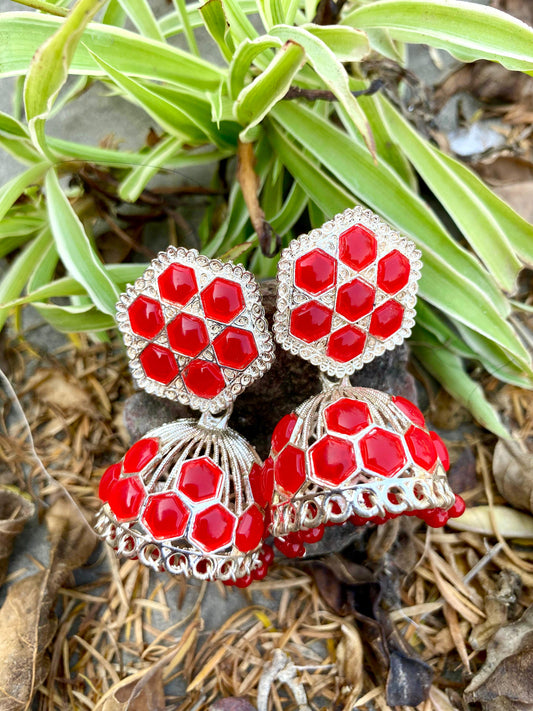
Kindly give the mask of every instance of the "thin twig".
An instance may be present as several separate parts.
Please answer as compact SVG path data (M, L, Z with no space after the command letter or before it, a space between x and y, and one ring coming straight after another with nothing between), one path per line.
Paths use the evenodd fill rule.
M332 92L327 90L311 89L305 89L298 87L291 87L283 98L283 100L287 100L302 99L310 101L320 100L329 101L338 101L337 96ZM365 89L351 92L353 97L368 96L375 94L384 86L384 82L380 79L376 79Z

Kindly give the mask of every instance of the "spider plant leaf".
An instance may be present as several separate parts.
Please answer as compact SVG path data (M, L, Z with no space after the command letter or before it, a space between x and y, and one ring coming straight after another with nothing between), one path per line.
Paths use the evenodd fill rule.
M247 16L244 8L238 0L222 0L223 4L224 12L228 22L230 30L230 34L236 46L246 39L255 39L259 34Z
M235 48L229 29L229 24L225 15L222 0L209 0L199 7L199 11L203 20L205 27L217 45L222 55L227 62L231 62Z
M149 4L147 0L117 0L122 8L141 34L148 38L163 42L164 38L157 21L154 16Z
M423 253L424 267L420 284L420 294L450 316L485 335L513 353L527 365L530 361L529 354L497 306L502 301L508 307L506 300L477 261L456 243L421 199L406 186L386 164L377 167L364 149L340 130L306 108L281 101L272 113L288 133L298 137L298 141L328 170L360 200L382 214L387 220L404 233L412 237ZM469 294L471 299L465 300L465 294Z
M74 53L86 26L106 0L77 0L68 16L62 20L55 33L38 48L31 60L24 85L24 105L30 134L34 143L44 155L47 155L46 139L44 133L45 122L61 88L67 80L69 69Z
M49 228L47 228L50 239L49 243L42 252L35 264L26 286L26 292L30 293L51 282L53 278L59 259L57 248Z
M113 82L135 103L140 106L155 120L159 123L162 128L173 136L188 142L203 142L206 136L181 108L167 100L139 82L127 76L92 52L91 54Z
M112 316L101 312L93 304L85 305L67 305L63 306L47 303L35 302L33 305L43 318L54 328L59 331L67 333L86 332L96 332L115 328L116 324Z
M0 282L0 329L3 327L12 307L7 304L12 301L20 295L30 276L36 262L44 249L51 240L51 236L48 230L43 230L40 235L28 243L12 263Z
M482 387L468 375L464 369L461 358L453 353L440 343L434 335L418 324L414 328L410 343L412 352L425 368L454 398L468 409L477 421L489 430L500 437L509 438L509 433L502 423L494 407L489 403L484 394Z
M229 92L232 99L236 100L239 94L243 89L245 85L245 80L251 65L258 56L270 49L277 49L282 47L283 43L279 38L275 38L268 36L263 36L253 40L247 39L243 40L237 48L235 52L229 67L228 84Z
M299 26L304 30L308 32L325 44L336 57L339 62L359 62L365 58L370 52L370 47L367 35L363 32L348 26L334 25L321 25L309 23Z
M522 265L494 212L498 198L477 178L469 182L462 177L470 172L467 168L460 170L458 162L446 156L418 134L388 101L381 97L380 102L391 137L399 144L418 172L445 208L471 246L503 289L509 292L514 291L516 279ZM529 241L533 244L533 226L528 226L523 219L516 215L514 229L520 229L525 223L529 232Z
M200 56L200 54L192 26L189 20L189 17L185 0L173 0L174 5L182 21L183 31L188 44L189 49L191 53L197 56Z
M146 38L118 27L90 22L83 35L83 42L78 44L70 64L70 75L107 76L105 72L90 53L102 54L106 61L119 71L131 77L150 79L190 87L197 91L213 91L225 77L225 70L205 60L170 45ZM32 13L22 12L18 13L0 13L0 30L3 40L0 46L0 77L26 75L35 51L63 24L64 19Z
M59 254L63 263L71 275L83 285L99 310L107 314L115 314L115 306L119 296L119 291L104 268L79 219L61 188L56 173L52 170L48 170L45 182L49 222Z
M371 154L375 157L375 149L370 126L366 117L350 90L348 74L341 63L335 55L323 41L306 30L298 27L291 27L284 25L278 25L271 29L270 34L280 38L285 42L290 41L298 42L304 49L309 63L316 73L333 93L345 109L362 135Z
M447 50L463 61L486 59L498 62L509 69L529 72L533 71L533 29L524 23L508 14L493 8L459 0L381 0L357 8L345 16L341 23L362 29L383 28L388 30L392 38L403 42L420 43Z
M121 199L130 202L135 202L138 198L150 180L160 171L161 167L174 155L179 152L183 144L182 140L171 136L161 141L153 147L154 148L145 154L145 158L142 164L132 169L128 175L122 182L119 187L119 195Z
M287 41L278 51L270 64L256 79L242 90L236 100L234 108L236 118L241 124L250 128L259 124L277 102L281 100L291 86L292 81L305 61L305 53L302 47L294 41Z
M431 333L441 344L460 357L471 359L476 359L477 355L475 351L465 344L454 330L423 300L419 300L416 305L417 321L423 328Z
M29 186L38 183L42 178L49 166L49 162L42 162L32 166L22 173L16 176L4 184L0 189L0 221L4 217L13 204Z

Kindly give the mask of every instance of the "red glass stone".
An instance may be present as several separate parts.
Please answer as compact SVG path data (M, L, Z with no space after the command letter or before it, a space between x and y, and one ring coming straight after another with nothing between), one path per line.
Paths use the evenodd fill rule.
M236 531L235 545L241 552L246 553L256 549L263 539L264 523L264 516L256 505L252 505L244 512L243 512L239 518Z
M152 379L163 384L168 385L179 374L179 369L175 358L170 350L162 346L152 343L150 343L142 352L139 357L142 366L147 376Z
M329 333L331 327L332 313L327 307L315 301L311 301L301 305L294 310L291 315L290 328L291 334L297 338L308 343L316 341Z
M183 502L173 493L162 493L150 497L144 512L142 520L155 539L160 540L177 538L182 536L185 530L187 522L189 518L189 511Z
M408 417L409 420L420 427L425 427L425 420L423 415L419 408L407 399L400 396L392 396L392 401L401 412Z
M362 353L366 340L366 334L353 326L348 325L331 334L327 344L326 355L336 361L341 363L345 363L354 359Z
M268 565L263 561L260 565L252 570L251 575L253 580L261 580L265 578L268 572Z
M349 440L336 438L330 435L327 435L316 442L310 449L310 457L314 471L315 477L331 485L338 485L344 481L355 472L357 467L354 449L352 444Z
M211 362L200 360L193 360L183 373L183 379L186 386L191 392L199 397L206 398L212 398L219 394L225 387L225 381L219 366Z
M164 326L165 322L161 306L157 301L141 294L132 304L128 310L128 315L133 332L145 338L152 338L158 334Z
M305 554L305 547L303 543L297 542L291 542L287 540L276 538L274 540L274 544L278 550L283 553L286 557L290 558L294 558L303 557Z
M344 263L353 269L359 271L365 268L375 259L377 252L376 240L373 232L369 229L358 223L341 234L339 238L339 257Z
M228 327L214 340L213 345L219 364L225 367L242 370L250 365L258 356L258 352L254 336L251 332L241 329L232 327Z
M341 286L337 293L336 306L336 311L348 320L354 322L370 313L374 305L375 289L360 279L356 279Z
M449 471L450 463L449 456L447 448L444 442L436 432L432 431L431 430L430 435L436 450L439 459L444 467L445 471Z
M234 282L220 278L216 278L202 291L201 298L206 317L225 324L229 323L241 312L244 307L244 299L240 285Z
M110 492L114 484L120 476L122 467L122 463L118 462L107 468L100 480L98 493L100 500L105 504L108 500Z
M406 286L409 280L410 270L410 264L408 258L397 250L393 250L382 258L378 263L377 276L377 286L390 295L398 292Z
M280 452L290 439L290 438L298 420L298 415L291 413L286 415L279 421L274 430L272 435L271 444L272 451L275 453Z
M324 413L327 429L332 432L350 435L353 435L368 426L369 422L371 421L369 407L363 402L348 398L342 398L333 403L326 408Z
M109 494L108 504L116 517L119 521L127 521L135 518L138 514L145 496L145 491L140 478L137 475L122 479L117 480Z
M171 264L158 278L159 291L162 298L179 304L183 306L187 304L193 296L197 293L198 289L194 270L190 267L178 264Z
M460 517L465 512L466 504L464 500L461 496L456 494L455 497L455 501L451 508L447 511L449 518L456 518Z
M223 472L208 456L198 458L189 460L184 462L179 475L177 488L186 496L193 501L198 502L207 500L213 498L216 494L223 477Z
M356 514L351 515L348 520L356 527L363 526L367 524L369 520Z
M405 434L406 443L415 463L429 471L433 468L437 460L437 452L433 442L429 434L425 430L412 426Z
M384 340L392 335L401 328L404 310L402 306L397 302L393 300L389 300L381 305L373 312L369 328L369 332L377 338Z
M301 538L302 542L310 544L318 542L323 538L325 527L322 523L320 526L310 529L300 531Z
M249 574L247 575L242 576L235 581L234 585L238 588L245 588L249 586L253 581L253 576Z
M320 249L315 249L301 257L296 261L295 270L295 283L300 289L313 294L319 294L324 292L335 284L337 265L336 260L330 255Z
M196 514L190 536L204 551L209 552L226 546L230 544L232 540L236 521L235 517L221 504L215 504L203 510Z
M265 508L271 501L273 490L274 481L273 470L273 463L271 458L268 458L262 468L256 463L253 464L249 474L249 480L253 496L255 501L261 508Z
M259 555L260 560L264 562L269 567L274 561L274 557L275 557L273 549L271 546L265 543L262 548L261 552Z
M167 329L168 339L171 347L180 354L193 357L198 355L209 343L209 338L206 326L203 320L193 315L184 313L180 313L175 319L168 324Z
M448 511L440 508L434 508L432 509L428 509L417 512L417 516L427 523L431 527L436 528L440 528L444 526L447 522L450 517Z
M376 428L362 438L360 442L360 447L365 468L380 475L388 477L393 476L400 471L407 461L401 438L396 434L380 428Z
M280 490L289 496L295 494L304 482L306 477L305 454L301 449L288 445L279 455L275 462L275 477L276 483Z
M136 473L141 471L157 454L159 447L159 443L157 439L153 438L146 438L138 441L129 449L124 458L123 464L125 473Z

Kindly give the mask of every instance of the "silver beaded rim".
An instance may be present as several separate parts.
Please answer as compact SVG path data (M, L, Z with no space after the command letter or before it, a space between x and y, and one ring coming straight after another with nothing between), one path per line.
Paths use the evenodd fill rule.
M330 376L339 378L351 374L388 350L392 350L403 343L410 335L415 322L418 283L422 266L421 253L410 240L404 238L370 210L358 206L337 215L330 221L293 241L282 253L278 268L278 297L273 329L275 339L284 349L309 361ZM291 314L296 307L309 301L317 301L334 311L337 289L358 276L376 288L376 300L374 309L392 297L376 287L377 260L392 250L397 250L407 257L411 266L408 284L392 298L405 308L401 328L390 337L382 341L368 333L372 313L353 323L336 313L333 317L332 332L350 324L367 333L367 338L363 352L356 358L346 363L339 363L326 355L326 337L311 343L306 343L292 335L289 328ZM338 279L336 287L322 295L312 296L299 290L295 284L295 268L296 260L314 248L319 248L334 257L338 262ZM374 232L377 242L377 256L371 265L358 273L338 260L339 235L355 224L361 224Z

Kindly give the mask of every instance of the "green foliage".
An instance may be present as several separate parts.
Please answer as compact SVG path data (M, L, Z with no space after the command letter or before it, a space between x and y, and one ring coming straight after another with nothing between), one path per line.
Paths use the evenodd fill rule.
M102 331L112 327L115 301L120 290L143 271L143 264L104 264L91 230L90 196L65 192L62 179L93 165L106 172L116 186L116 200L137 202L155 174L234 158L240 141L253 143L260 204L271 226L286 245L303 225L313 226L354 204L366 204L415 241L423 253L424 264L418 322L411 342L415 355L432 374L485 425L500 435L505 432L478 385L468 375L463 360L476 361L501 380L525 387L533 387L531 360L510 317L515 306L509 298L522 265L533 265L533 229L464 165L439 150L417 131L385 95L354 96L369 86L363 75L365 59L403 62L405 41L445 49L466 62L484 58L527 73L533 73L533 29L500 11L457 0L348 0L336 25L314 24L317 0L209 0L195 4L173 0L173 8L164 18L155 18L148 0L110 0L100 22L89 22L104 4L103 0L77 0L70 11L42 1L39 13L14 12L0 14L0 76L25 76L23 98L27 123L0 113L0 145L26 168L0 189L0 256L9 256L9 268L0 287L0 325L12 310L31 302L55 328L66 331ZM147 113L157 126L160 140L136 153L92 146L49 136L46 121L96 79ZM215 218L215 203L208 208L199 234L204 253L244 261L261 277L274 275L277 261L261 254L239 183L235 182L229 191L222 220ZM451 218L463 240L461 244L417 193L417 174L421 177ZM218 64L201 57L200 30L209 34L220 52ZM330 92L328 101L287 100L288 90L313 100L314 92ZM168 38L183 34L185 51L167 43ZM121 28L128 17L138 32ZM78 75L78 81L64 86L69 75Z

